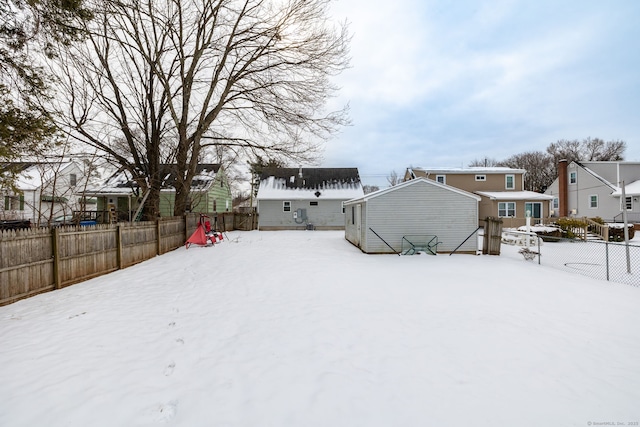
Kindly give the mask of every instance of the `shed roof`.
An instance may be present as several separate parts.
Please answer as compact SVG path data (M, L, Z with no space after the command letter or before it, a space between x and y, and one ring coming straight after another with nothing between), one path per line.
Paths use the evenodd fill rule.
M457 188L428 179L420 177L418 178L403 182L397 185L370 193L360 198L350 200L344 203L347 204L358 203L382 196L388 193L404 188L421 183L445 189L454 193L480 201L482 199L479 196Z

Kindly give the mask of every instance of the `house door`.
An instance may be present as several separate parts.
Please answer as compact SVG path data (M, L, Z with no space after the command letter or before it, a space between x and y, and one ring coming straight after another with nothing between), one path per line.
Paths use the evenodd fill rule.
M525 205L525 214L527 210L531 212L531 218L538 219L542 218L542 203L538 202L526 202Z

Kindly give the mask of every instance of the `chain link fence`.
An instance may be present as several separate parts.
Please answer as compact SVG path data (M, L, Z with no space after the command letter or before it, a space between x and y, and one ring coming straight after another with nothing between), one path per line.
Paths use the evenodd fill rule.
M537 236L535 233L515 232L508 233L518 245L529 237L529 248L520 250L524 257L543 265L548 266L598 279L628 284L633 286L640 287L640 247L635 241L628 244L595 240L569 239Z

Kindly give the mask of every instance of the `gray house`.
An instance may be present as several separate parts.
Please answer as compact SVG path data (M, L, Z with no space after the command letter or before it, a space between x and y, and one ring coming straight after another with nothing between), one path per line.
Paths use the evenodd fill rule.
M371 193L363 197L346 202L345 233L346 239L366 253L385 253L402 252L413 244L423 245L428 244L433 252L452 252L474 232L478 225L478 207L481 197L453 187L425 178L417 178L386 189ZM477 239L471 237L457 251L468 253L477 253Z
M622 221L622 182L625 182L625 203L628 214L629 220L633 222L640 222L640 162L612 161L575 161L568 164L566 160L561 160L558 165L558 177L544 193L554 197L551 217L599 217L608 222Z
M345 218L343 202L354 198L362 197L364 193L357 168L265 168L260 177L260 184L257 195L258 226L259 230L316 229L321 230L344 229Z

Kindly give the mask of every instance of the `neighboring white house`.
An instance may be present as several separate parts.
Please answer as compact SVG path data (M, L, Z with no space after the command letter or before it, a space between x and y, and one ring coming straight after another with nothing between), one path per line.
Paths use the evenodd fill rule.
M353 198L362 197L364 193L357 168L266 168L260 176L260 184L257 195L258 226L259 230L310 229L344 229L344 202Z
M10 168L15 174L14 188L4 190L1 215L3 219L14 219L29 220L34 225L46 225L56 217L65 216L71 217L74 211L80 211L95 210L95 205L80 196L85 183L84 171L76 161L65 161L63 162L13 163L3 165L3 170Z
M363 197L346 202L345 235L346 239L366 253L384 253L405 252L413 245L430 245L429 251L438 252L453 252L457 247L460 252L475 253L478 249L477 236L472 236L478 227L478 215L480 196L425 178L415 178L392 187L371 193Z
M628 214L629 220L633 222L640 222L640 162L610 161L576 161L569 163L565 160L561 160L558 165L558 176L545 193L554 197L552 205L552 217L599 217L607 222L622 221L622 183L625 183L625 204Z

